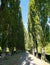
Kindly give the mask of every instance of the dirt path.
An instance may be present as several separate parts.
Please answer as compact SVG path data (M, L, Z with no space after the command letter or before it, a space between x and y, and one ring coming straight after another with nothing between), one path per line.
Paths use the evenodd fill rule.
M14 56L7 57L7 61L6 59L4 60L5 59L0 59L0 65L50 65L48 63L37 58L32 55L28 52L21 52L23 53L12 55Z
M50 64L46 62L35 57L30 54L29 53L29 58L30 56L33 60L32 63L34 63L37 65L50 65ZM33 64L33 65L34 65L35 64Z
M48 63L37 58L27 52L26 52L22 53L22 54L18 62L18 65L46 65L50 65L50 64L48 64Z

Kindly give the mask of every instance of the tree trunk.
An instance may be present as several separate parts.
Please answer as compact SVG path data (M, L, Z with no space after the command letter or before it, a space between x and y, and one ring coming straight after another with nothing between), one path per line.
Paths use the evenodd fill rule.
M35 56L35 51L33 46L32 49L32 55Z
M11 55L13 55L13 51L15 49L12 47L11 46L10 51Z
M38 44L36 40L36 57L38 57Z
M1 57L4 59L6 56L5 49L2 49L2 52Z
M47 61L45 54L45 51L43 47L42 50L41 59Z
M38 59L38 48L36 48L36 56Z

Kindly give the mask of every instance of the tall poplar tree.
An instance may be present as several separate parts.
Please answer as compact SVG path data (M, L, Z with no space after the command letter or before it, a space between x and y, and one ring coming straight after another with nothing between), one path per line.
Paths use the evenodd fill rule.
M49 12L48 8L48 4L49 0L36 0L36 4L39 12L41 14L39 14L41 26L42 28L42 34L41 38L42 46L42 57L40 58L44 57L42 58L45 59L45 52L44 47L47 45L45 40L46 36L46 32L44 31L46 31L46 27L45 27L47 23L48 13Z
M20 4L20 0L3 0L5 1L1 0L0 11L0 28L1 28L0 32L1 36L1 40L0 44L2 48L2 49L6 49L6 47L9 47L11 53L12 51L13 53L14 47L17 49L21 49L21 50L25 49L24 40L24 27L22 19L21 9Z
M37 14L39 14L38 11L37 6L35 0L30 0L29 7L28 22L28 28L29 34L30 32L33 37L34 45L32 45L36 47L36 56L38 56L38 35L40 37L41 28L39 15Z
M42 50L44 50L44 46L46 46L45 39L45 32L46 34L45 30L45 26L47 22L48 14L48 1L46 0L30 0L29 4L29 8L28 21L28 29L29 33L31 33L32 34L34 43L36 47L36 52L38 52L38 42L41 41L42 45ZM42 51L42 55L46 56L45 55L45 52L44 55Z
M25 46L24 35L24 27L22 19L21 7L19 7L19 12L18 17L19 15L18 20L18 26L17 39L17 48L21 50L25 50Z

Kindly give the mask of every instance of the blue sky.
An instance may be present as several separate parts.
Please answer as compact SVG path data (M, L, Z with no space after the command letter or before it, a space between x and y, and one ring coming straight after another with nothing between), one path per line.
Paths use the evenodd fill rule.
M22 16L25 27L27 30L27 26L28 18L28 4L29 0L21 0L21 3L20 4L22 8Z
M47 24L50 26L50 18L48 18Z

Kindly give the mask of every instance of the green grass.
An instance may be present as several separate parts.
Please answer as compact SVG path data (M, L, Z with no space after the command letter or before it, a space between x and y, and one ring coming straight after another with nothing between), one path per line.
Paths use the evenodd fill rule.
M48 53L50 56L50 44L49 44L45 47L45 51L47 55Z
M0 51L2 51L1 45L0 47Z
M44 47L45 49L45 53L49 55L50 55L50 43ZM41 53L41 46L38 47L38 52Z
M10 51L8 47L6 48L6 52L9 52Z

